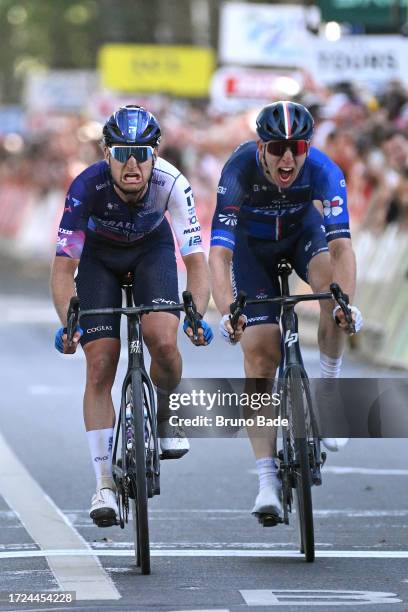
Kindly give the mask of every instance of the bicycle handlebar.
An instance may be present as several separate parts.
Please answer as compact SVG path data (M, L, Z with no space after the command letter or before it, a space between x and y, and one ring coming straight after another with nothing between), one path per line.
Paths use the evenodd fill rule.
M355 333L355 327L352 318L351 310L349 306L349 296L343 292L337 283L330 284L330 292L311 294L300 295L282 296L271 298L265 298L247 299L247 294L243 291L239 292L235 301L230 306L230 322L235 331L238 320L246 305L272 303L283 305L295 305L302 301L309 301L330 299L334 299L340 307L345 315L346 321L352 333Z
M75 296L71 298L67 314L67 332L68 346L72 346L73 336L75 332L75 328L82 317L92 315L99 315L122 314L128 316L138 316L152 312L171 312L184 311L187 319L193 331L193 338L196 342L198 338L198 323L200 317L190 291L183 291L183 303L175 304L159 304L143 305L130 307L91 309L82 311L80 309L79 299Z

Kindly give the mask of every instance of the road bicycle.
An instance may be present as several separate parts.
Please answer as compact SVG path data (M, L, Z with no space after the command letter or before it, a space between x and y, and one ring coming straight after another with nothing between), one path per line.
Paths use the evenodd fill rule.
M335 282L330 285L330 292L301 295L290 295L289 286L289 277L292 272L292 268L288 260L282 259L278 266L278 273L281 289L281 297L258 299L248 299L245 292L239 292L235 301L230 307L232 329L236 329L237 322L246 305L276 303L282 306L280 319L282 347L277 391L281 396L280 411L281 421L287 420L288 426L281 426L282 438L282 447L278 454L279 462L279 473L282 483L282 495L283 519L278 519L273 515L264 514L257 517L264 526L276 525L278 521L289 525L289 515L292 511L295 492L300 540L300 551L308 562L314 561L315 552L312 495L311 486L322 484L321 469L326 459L326 453L321 451L319 430L308 377L304 366L299 341L298 318L294 308L299 302L317 300L335 300L343 311L350 331L355 333L348 297Z
M67 319L67 331L68 343L72 342L76 327L81 318L91 315L103 315L124 314L127 318L128 354L128 367L122 386L120 410L115 429L112 456L112 470L116 488L119 513L119 525L123 529L129 518L129 507L132 507L133 528L136 562L142 574L151 574L148 513L148 499L160 493L160 459L169 457L160 456L157 429L157 412L153 386L144 364L141 316L153 312L171 312L184 311L193 332L193 339L198 340L198 322L199 318L191 293L187 291L183 292L183 304L156 304L135 306L132 293L133 275L129 272L122 281L122 288L125 294L126 306L121 308L108 308L80 310L78 297L73 297L70 302Z

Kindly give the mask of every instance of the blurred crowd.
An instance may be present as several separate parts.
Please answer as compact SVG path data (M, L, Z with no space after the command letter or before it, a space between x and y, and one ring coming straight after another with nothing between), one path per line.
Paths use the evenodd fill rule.
M399 82L391 82L375 92L357 88L346 82L331 89L304 93L296 98L310 109L317 123L313 145L325 151L342 169L346 177L353 230L364 228L379 234L389 223L396 223L402 231L408 228L408 92ZM44 200L51 191L65 192L73 178L88 165L101 158L100 139L102 124L95 122L94 117L49 115L28 118L26 134L9 134L0 138L0 190L15 188L33 194L35 199ZM154 101L150 108L162 124L163 136L159 154L178 167L187 176L193 187L202 224L208 230L215 204L218 179L224 162L240 142L255 138L254 125L258 108L239 113L220 113L208 106L180 101L162 100ZM0 231L2 204L0 200Z

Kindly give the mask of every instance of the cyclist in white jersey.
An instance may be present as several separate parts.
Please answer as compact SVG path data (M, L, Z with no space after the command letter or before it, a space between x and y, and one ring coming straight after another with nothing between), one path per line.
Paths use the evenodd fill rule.
M122 306L121 280L128 271L134 272L134 298L136 304L145 303L171 304L179 302L174 240L165 213L169 212L173 228L187 272L187 289L191 291L199 313L205 313L209 298L209 279L207 263L202 248L200 228L191 188L185 177L173 166L157 156L161 133L157 119L144 108L133 105L121 108L108 119L103 130L103 144L104 160L91 165L74 180L69 189L61 222L51 280L53 300L62 324L66 326L66 313L70 298L77 292L82 310ZM98 517L104 524L116 522L117 510L111 464L113 431L115 416L111 395L120 353L120 316L112 316L81 319L82 329L77 328L72 349L67 346L66 327L61 327L56 334L56 348L62 353L73 353L81 342L86 357L87 367L84 401L84 420L97 482L97 490L92 499L90 517ZM177 347L178 314L158 312L142 317L143 336L151 356L151 378L158 389L171 390L180 382L182 368L181 357ZM180 427L170 427L168 407L158 394L158 429L162 453L167 458L179 458L189 450L189 443ZM202 347L212 341L212 330L200 315L199 339L194 343ZM184 321L184 330L193 343L192 331Z

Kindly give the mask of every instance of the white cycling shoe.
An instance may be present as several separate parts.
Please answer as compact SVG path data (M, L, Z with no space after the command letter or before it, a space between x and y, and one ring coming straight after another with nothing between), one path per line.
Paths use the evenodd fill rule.
M93 496L91 502L90 517L98 527L106 527L113 526L117 524L118 509L115 492L110 488L99 488Z
M158 435L160 439L161 459L176 459L180 458L188 452L190 448L189 442L182 427L179 425L171 425L167 419L158 423Z
M349 440L349 438L322 438L322 442L327 449L333 452L337 452L347 444Z
M264 515L276 518L276 522L280 521L283 512L281 500L281 485L272 485L267 487L263 487L259 492L256 498L254 506L251 513L259 518Z

